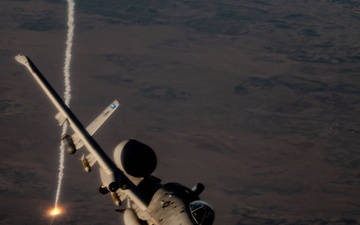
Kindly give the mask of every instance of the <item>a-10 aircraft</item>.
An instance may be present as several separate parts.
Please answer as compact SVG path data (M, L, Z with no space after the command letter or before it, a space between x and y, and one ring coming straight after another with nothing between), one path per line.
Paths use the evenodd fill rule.
M153 150L148 146L136 140L130 139L122 142L114 149L114 161L111 160L97 143L92 136L97 130L119 106L119 102L116 100L107 107L89 126L85 128L28 57L20 54L14 58L27 68L55 106L59 112L56 117L61 127L65 123L69 124L74 132L72 136L65 134L62 139L69 154L73 154L84 145L89 153L82 155L81 160L84 168L86 172L90 172L96 161L99 165L100 175L102 183L99 189L100 193L105 194L109 194L116 205L120 206L124 200L127 202L125 209L119 209L115 210L123 213L125 225L209 225L213 224L215 215L211 206L199 199L200 193L204 190L204 186L199 183L191 189L177 183L172 183L162 184L160 179L152 175L157 165L157 159Z

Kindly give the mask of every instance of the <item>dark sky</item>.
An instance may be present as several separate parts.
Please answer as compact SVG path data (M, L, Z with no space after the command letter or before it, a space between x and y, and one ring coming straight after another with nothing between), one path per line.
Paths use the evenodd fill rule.
M88 0L75 2L75 33L71 64L72 110L86 126L114 99L118 99L122 105L111 119L94 137L111 157L115 146L124 139L132 138L140 140L154 148L158 157L158 166L154 174L167 182L176 181L190 187L201 181L206 187L201 199L210 203L216 211L215 225L265 224L270 225L303 224L360 224L360 157L359 144L360 60L359 41L360 3L351 0L287 1L283 0L269 1L256 0L232 1L148 1ZM54 117L57 112L25 69L13 59L16 54L24 53L29 56L59 93L63 93L63 69L67 22L67 1L43 0L2 0L0 4L0 68L1 72L0 119L1 162L0 167L0 224L50 224L50 219L45 213L54 205L59 163L59 147L61 131ZM103 196L98 193L100 179L97 171L88 174L83 171L78 155L65 156L65 172L60 201L66 212L55 220L53 224L117 224L122 223L109 196Z

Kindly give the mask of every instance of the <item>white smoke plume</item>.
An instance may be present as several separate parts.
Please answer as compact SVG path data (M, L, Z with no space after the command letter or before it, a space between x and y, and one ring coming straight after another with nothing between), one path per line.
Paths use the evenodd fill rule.
M65 56L64 69L63 67L64 77L64 86L65 84L64 98L65 104L69 106L70 101L71 97L70 70L70 64L72 56L72 50L74 31L75 25L74 27L74 22L75 4L74 0L68 0L68 28L66 44ZM60 150L59 169L58 182L55 200L55 208L57 208L59 200L63 176L64 164L64 157L65 147L63 142L61 140ZM68 126L67 122L63 124L62 131L62 136L66 133Z

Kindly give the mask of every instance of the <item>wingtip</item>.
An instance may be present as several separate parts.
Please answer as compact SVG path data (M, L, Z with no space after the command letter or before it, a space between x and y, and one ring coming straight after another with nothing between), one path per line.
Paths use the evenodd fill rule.
M120 104L120 103L116 98L113 102L113 104L117 105L118 107Z
M16 57L15 55L15 59L20 63L24 65L26 65L28 62L28 57L26 55L22 54L18 54Z

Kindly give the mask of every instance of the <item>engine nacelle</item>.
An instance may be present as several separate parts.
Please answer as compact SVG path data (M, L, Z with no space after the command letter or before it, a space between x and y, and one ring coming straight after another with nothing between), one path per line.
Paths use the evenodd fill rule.
M114 160L116 164L121 170L134 177L138 177L139 178L143 177L147 177L151 175L155 169L157 164L157 159L155 154L153 150L148 146L136 140L131 139L122 142L115 148L114 153Z

